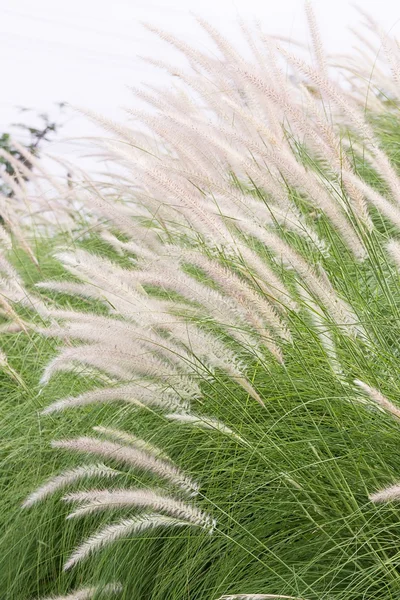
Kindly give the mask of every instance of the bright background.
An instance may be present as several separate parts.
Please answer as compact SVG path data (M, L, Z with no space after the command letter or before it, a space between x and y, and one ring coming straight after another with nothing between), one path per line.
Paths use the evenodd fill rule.
M137 55L150 55L168 60L175 59L174 51L142 27L141 22L146 21L177 34L203 48L212 48L212 44L195 21L192 11L205 17L233 40L238 39L237 16L250 20L256 18L260 20L265 31L308 41L303 0L188 0L49 0L0 0L0 45L2 84L0 100L0 132L8 130L10 122L28 119L19 115L15 107L22 105L52 114L55 102L66 102L87 107L115 118L122 115L118 107L134 103L127 86L137 86L143 81L154 83L162 80L162 75L139 60ZM356 26L361 18L348 0L314 0L314 5L327 51L344 52L351 50L352 38L347 26ZM399 31L400 4L392 0L360 0L363 9L372 14L387 31ZM72 115L61 132L64 137L86 135L93 131L82 117ZM72 151L73 144L57 144L63 153Z

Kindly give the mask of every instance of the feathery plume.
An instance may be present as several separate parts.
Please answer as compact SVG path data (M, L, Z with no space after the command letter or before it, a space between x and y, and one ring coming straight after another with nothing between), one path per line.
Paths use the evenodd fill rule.
M146 441L124 431L106 427L98 426L94 426L93 430L116 441L119 441L137 448L147 453L164 460L171 461L171 459L162 450Z
M61 448L77 452L97 455L114 460L128 465L132 467L149 471L162 478L167 480L176 485L189 492L197 492L199 486L192 481L171 464L156 458L143 451L136 448L121 445L111 442L88 437L81 437L76 439L66 440L61 440L52 442L53 448Z
M326 77L327 73L326 59L321 39L319 28L315 16L312 4L310 0L306 0L305 5L306 16L308 21L309 31L311 35L313 46L314 54L317 66L323 76Z
M398 270L400 271L400 244L397 240L392 240L388 243L387 248L389 253L392 257L394 260Z
M397 407L383 395L380 391L375 388L371 387L365 383L357 379L353 382L368 396L379 406L387 412L393 415L396 419L400 420L400 408Z
M67 470L56 476L51 478L34 492L28 496L22 505L25 508L31 507L45 498L66 487L77 482L95 477L107 478L116 476L122 472L113 469L103 464L99 463L99 464L79 466L75 468Z
M400 484L395 484L369 495L369 500L372 502L377 503L390 502L400 500Z
M195 507L169 496L161 495L156 491L147 489L114 489L112 490L94 490L71 493L62 498L67 502L77 502L83 505L73 511L67 518L69 519L103 510L134 507L139 508L150 508L157 512L167 513L170 516L184 520L201 527L208 528L212 525L212 519Z
M184 407L185 403L179 398L177 394L164 389L156 384L145 381L108 388L97 388L81 394L75 397L70 397L64 398L53 403L43 410L41 414L49 414L76 407L85 406L96 403L107 403L116 401L120 401L140 407L147 406L154 406L162 408L167 408L178 409Z
M97 533L90 537L83 543L77 547L64 566L64 570L68 570L91 554L111 544L120 539L135 534L139 534L149 529L160 527L177 526L179 527L193 525L192 523L154 513L144 513L144 514L117 522L100 529Z

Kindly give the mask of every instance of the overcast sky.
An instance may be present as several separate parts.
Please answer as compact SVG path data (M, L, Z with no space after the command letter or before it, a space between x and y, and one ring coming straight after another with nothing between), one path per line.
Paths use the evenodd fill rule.
M233 40L237 37L236 17L261 20L264 30L307 41L307 36L302 0L67 0L0 0L0 42L2 81L2 91L0 99L0 132L8 129L10 123L19 119L15 106L20 105L34 108L40 111L50 111L56 102L63 101L88 107L114 118L120 115L119 106L132 104L132 98L126 86L137 86L143 81L154 83L161 76L159 72L147 66L138 59L138 55L149 55L169 60L174 58L173 52L142 27L141 22L148 21L189 40L202 48L213 48L193 18L192 11L205 17ZM351 49L352 41L348 26L357 26L359 15L348 0L315 0L314 4L326 46L329 51L343 52ZM387 31L399 32L400 3L392 0L360 0L363 9L371 13ZM84 135L91 131L82 118L72 116L64 129L64 135Z

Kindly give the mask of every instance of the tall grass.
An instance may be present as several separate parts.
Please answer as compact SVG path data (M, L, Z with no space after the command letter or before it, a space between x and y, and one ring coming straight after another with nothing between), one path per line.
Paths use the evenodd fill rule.
M117 124L85 110L112 135L98 142L110 170L92 178L69 164L73 184L65 187L37 163L35 179L25 186L23 165L15 165L14 206L2 200L1 308L2 312L2 469L4 490L0 501L3 526L0 587L6 598L91 598L113 594L119 598L215 600L219 598L290 598L308 600L398 599L400 592L399 561L399 389L400 181L397 169L399 49L371 19L367 22L384 48L377 60L368 41L360 60L334 66L324 50L311 5L306 6L313 52L310 63L300 48L296 56L260 29L241 25L253 57L247 60L209 24L199 19L218 50L212 57L162 31L153 31L187 56L188 68L181 71L159 61L145 59L179 79L174 88L134 90L146 108L128 111L128 124Z

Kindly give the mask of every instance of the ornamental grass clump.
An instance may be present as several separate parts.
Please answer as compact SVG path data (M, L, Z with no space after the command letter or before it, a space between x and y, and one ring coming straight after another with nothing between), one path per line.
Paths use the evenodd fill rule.
M14 198L1 231L0 297L4 377L10 391L5 403L4 437L11 435L5 465L9 490L2 506L6 526L0 581L10 598L92 598L103 589L121 598L194 600L290 598L294 600L390 600L399 597L400 473L399 444L400 295L399 46L365 15L368 36L359 55L335 60L325 52L311 4L306 5L312 55L255 27L240 23L249 58L202 18L197 19L214 46L211 54L149 25L149 29L185 56L187 65L179 69L164 61L145 58L145 62L174 76L174 86L133 88L137 103L126 111L127 123L116 123L89 110L78 108L108 132L97 144L109 169L92 177L70 163L67 190L38 164L34 181L21 187L15 164ZM43 204L39 222L34 211L15 229L22 206ZM376 55L372 36L383 49ZM46 194L38 193L49 177Z

